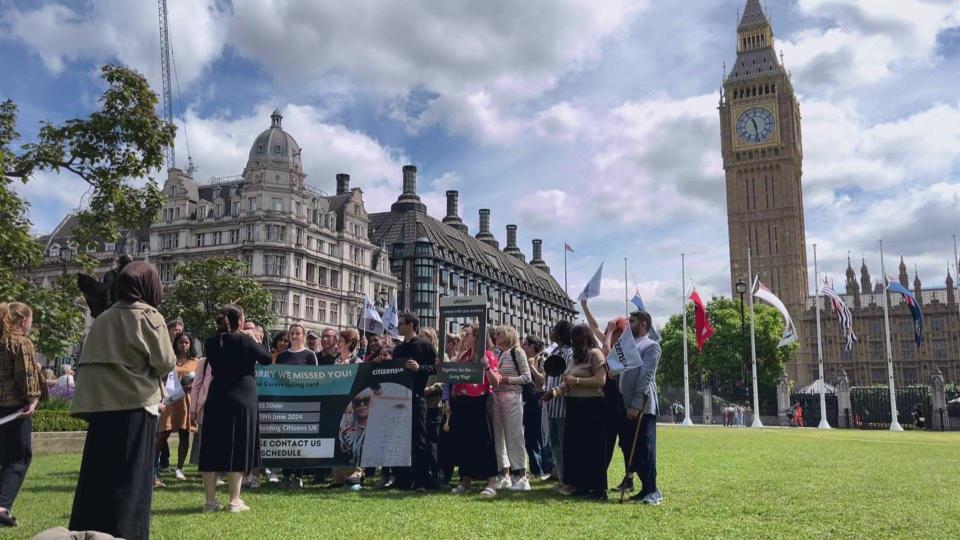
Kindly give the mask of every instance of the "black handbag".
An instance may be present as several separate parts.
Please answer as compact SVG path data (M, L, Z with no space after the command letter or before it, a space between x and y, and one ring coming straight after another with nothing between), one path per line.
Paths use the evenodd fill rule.
M525 383L520 385L521 389L522 399L524 403L534 400L534 387L532 383ZM515 355L516 347L512 347L510 351L511 358L515 365L518 375L520 374L519 365Z

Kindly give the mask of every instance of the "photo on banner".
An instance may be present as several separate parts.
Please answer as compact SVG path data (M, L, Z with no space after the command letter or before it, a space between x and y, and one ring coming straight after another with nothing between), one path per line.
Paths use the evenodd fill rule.
M450 330L457 331L465 324L476 324L479 330L477 336L485 336L487 331L488 315L488 301L486 296L479 296L445 297L440 298L439 316L440 321L439 350L444 352L446 343L446 335ZM479 384L483 382L483 367L482 363L486 350L486 340L480 338L474 348L474 358L467 362L447 362L441 363L441 374L445 381L451 383L466 383Z
M409 440L411 436L412 378L409 371L404 368L405 359L397 359L390 362L327 366L297 366L275 365L258 367L256 371L261 455L265 467L320 468L338 466L376 467L381 466L409 466L411 461Z

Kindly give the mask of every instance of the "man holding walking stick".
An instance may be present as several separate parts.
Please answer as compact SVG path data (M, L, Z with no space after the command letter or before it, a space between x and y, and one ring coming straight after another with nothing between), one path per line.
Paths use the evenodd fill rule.
M619 385L627 411L627 420L624 433L632 439L631 453L627 469L628 474L635 473L639 476L642 486L640 493L629 498L642 504L659 505L663 499L656 485L656 422L659 411L656 384L656 373L661 353L660 345L647 336L653 323L651 317L646 311L636 311L630 314L629 322L635 343L642 359L642 364L639 368L625 371L621 374Z

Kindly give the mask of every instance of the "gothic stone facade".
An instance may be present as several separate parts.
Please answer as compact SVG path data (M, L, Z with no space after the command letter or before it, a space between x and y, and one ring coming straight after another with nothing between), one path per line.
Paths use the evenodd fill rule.
M957 303L958 297L952 276L948 273L942 287L923 289L919 276L915 275L911 288L905 263L901 259L898 279L901 285L913 291L922 307L924 318L924 341L918 349L914 339L913 318L899 294L889 294L891 341L896 385L928 384L936 368L940 369L946 381L960 382L960 314ZM836 317L828 303L821 299L821 324L825 379L832 381L841 367L847 371L851 386L864 386L887 383L887 369L883 308L883 289L881 283L873 283L867 266L863 262L858 280L852 267L847 266L844 300L853 312L854 330L859 339L851 351L845 351L845 340L839 330ZM810 297L798 325L804 328L805 342L799 355L805 355L803 381L817 380L817 355L815 298Z

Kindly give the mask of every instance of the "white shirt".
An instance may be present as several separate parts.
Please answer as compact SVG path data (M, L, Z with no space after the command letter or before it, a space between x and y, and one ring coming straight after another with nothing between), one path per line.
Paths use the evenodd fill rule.
M57 379L56 384L58 387L74 388L75 384L73 375L63 375Z

